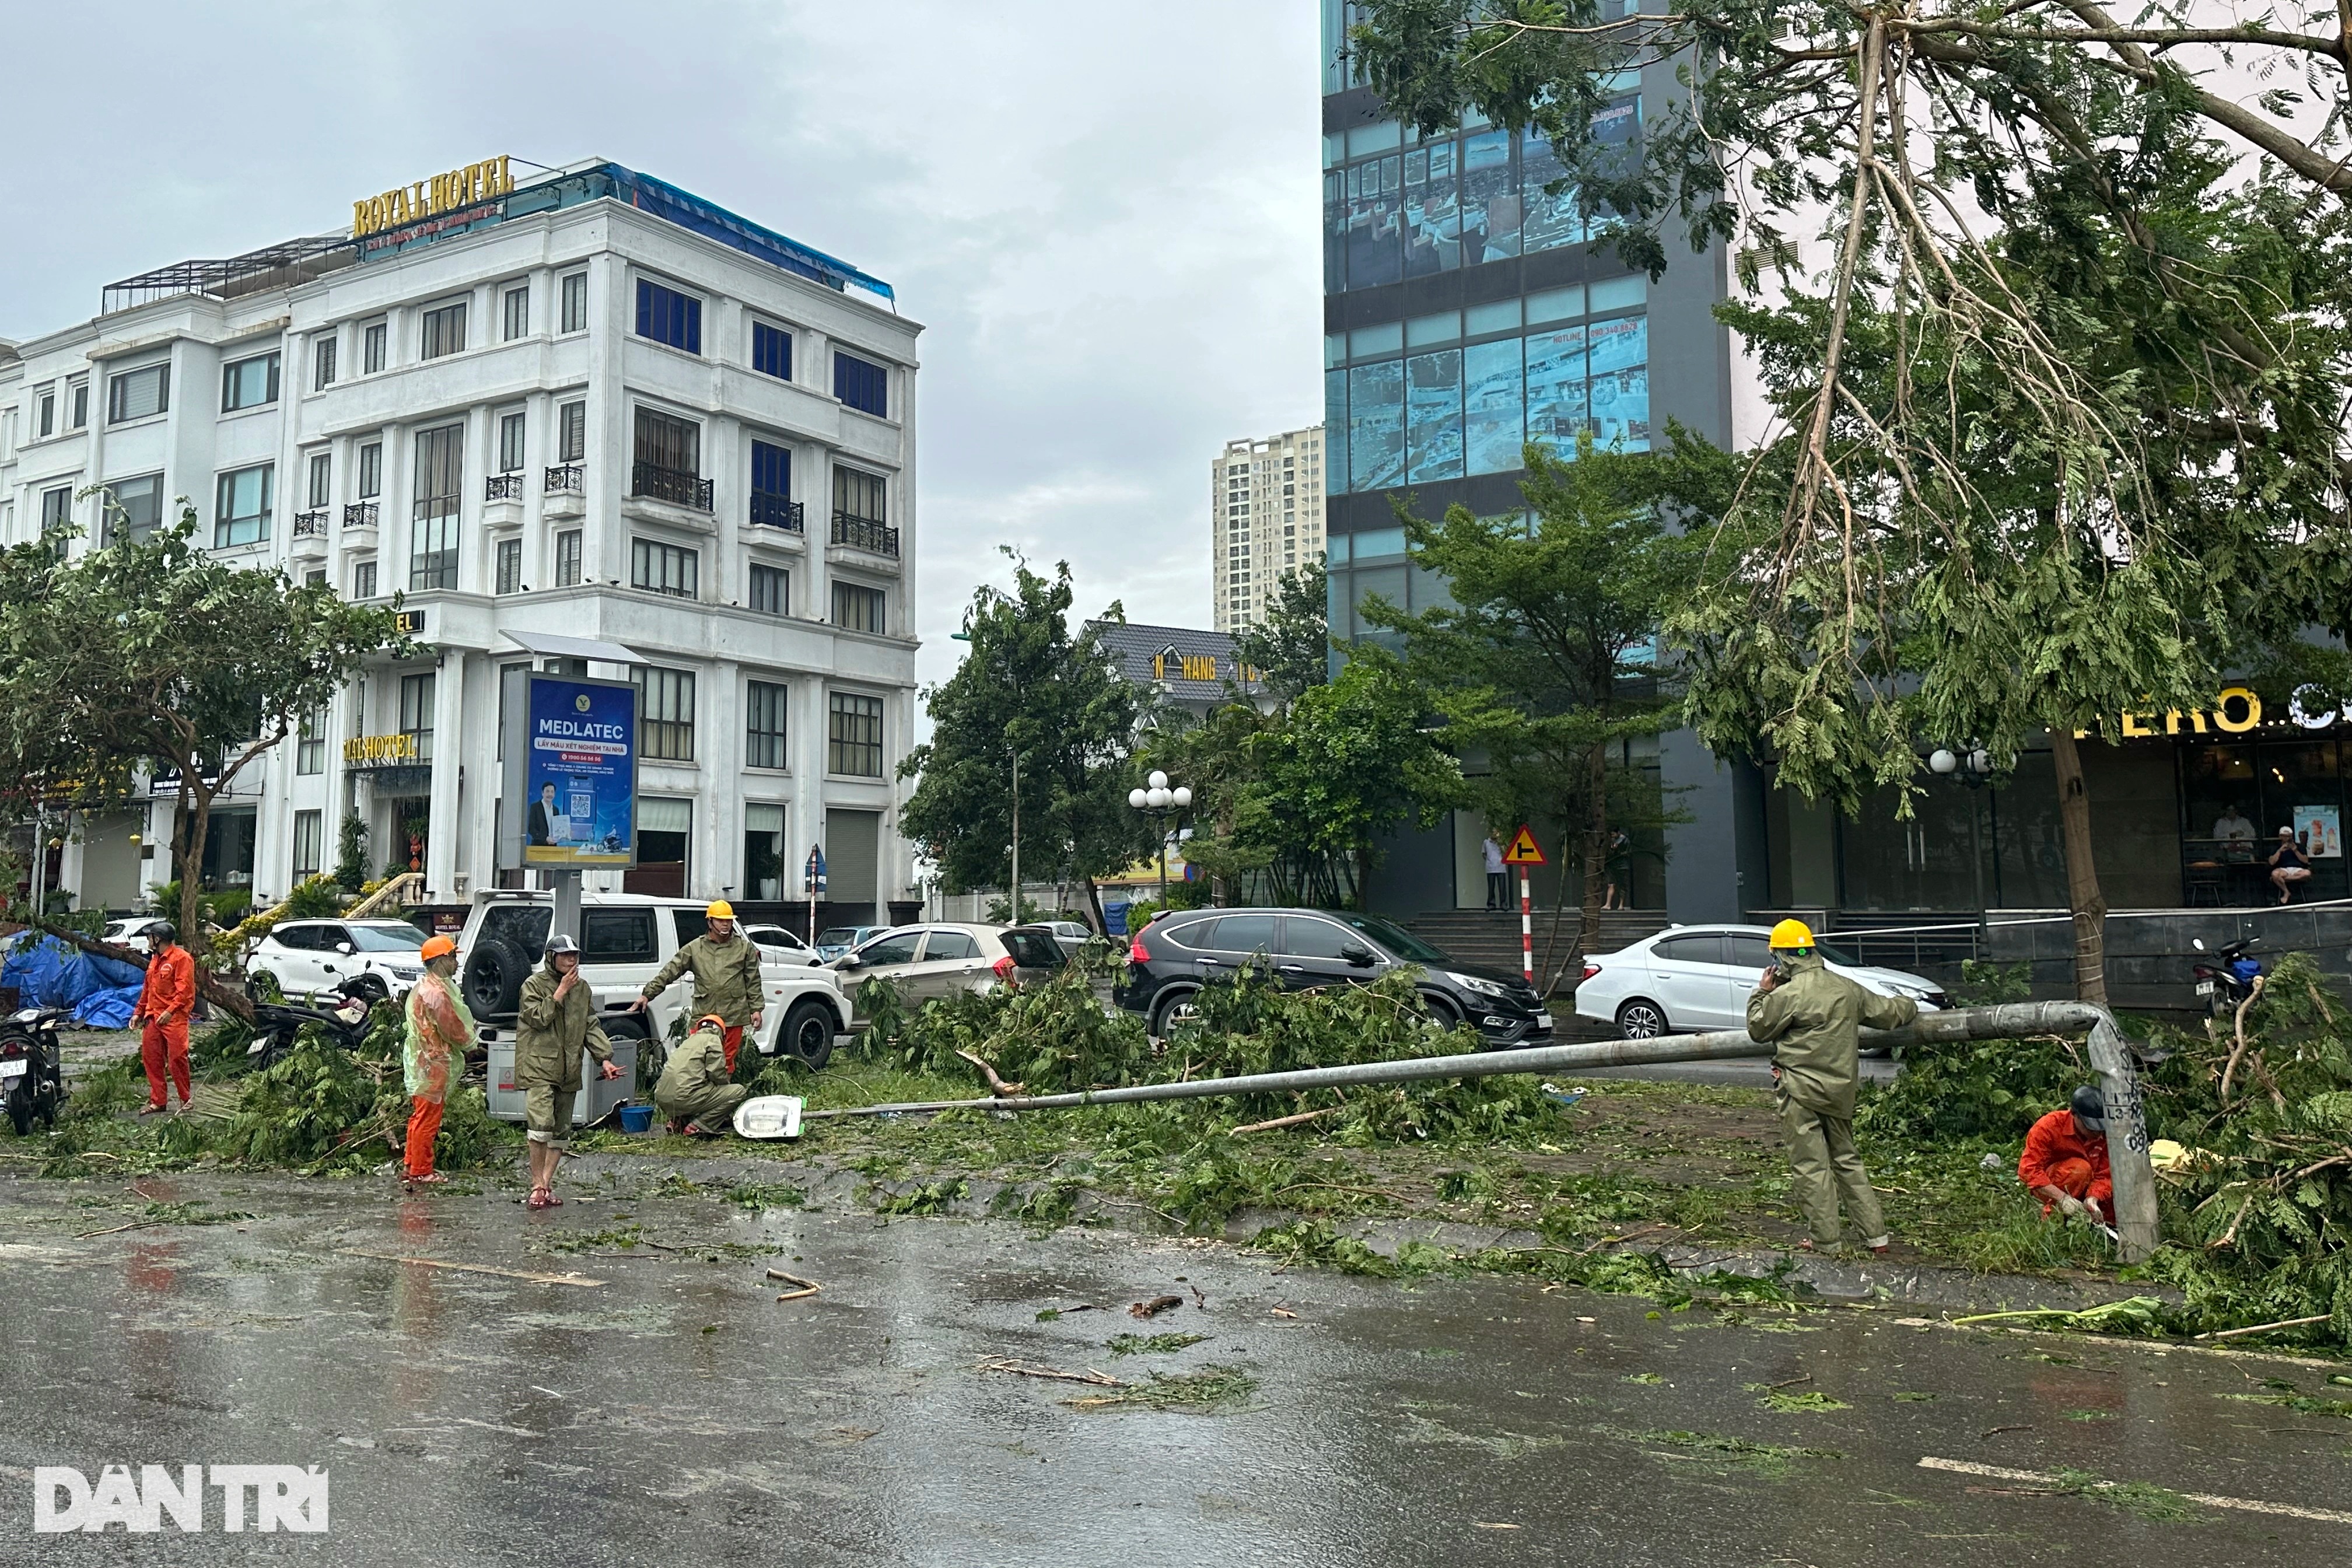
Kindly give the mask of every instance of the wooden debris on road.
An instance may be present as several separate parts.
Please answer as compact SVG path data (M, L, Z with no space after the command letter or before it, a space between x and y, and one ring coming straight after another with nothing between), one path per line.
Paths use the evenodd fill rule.
M999 1098L1007 1098L1020 1096L1025 1093L1025 1085L1018 1082L1005 1082L990 1064L977 1055L968 1051L957 1050L954 1054L976 1067L985 1078L992 1094Z
M346 1247L336 1249L341 1255L447 1270L469 1272L533 1282L587 1288L601 1288L606 1281L576 1275L562 1275L515 1270L482 1265Z
M1127 1384L1094 1369L1088 1369L1081 1374L1049 1367L1034 1365L1012 1357L989 1356L975 1364L975 1370L1003 1373L1043 1380L1062 1381L1111 1388L1126 1388Z
M776 1300L779 1303L811 1297L821 1292L823 1287L819 1283L778 1268L769 1268L764 1276L770 1281L781 1280L798 1288L779 1295Z
M1147 1320L1167 1310L1181 1307L1183 1303L1183 1297L1177 1295L1163 1295L1146 1301L1134 1303L1129 1310L1131 1317L1140 1320Z

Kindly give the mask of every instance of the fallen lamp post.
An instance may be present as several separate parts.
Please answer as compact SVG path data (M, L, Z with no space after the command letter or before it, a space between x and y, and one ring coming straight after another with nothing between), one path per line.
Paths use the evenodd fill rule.
M1624 1040L1578 1043L1350 1064L1330 1068L1124 1086L1057 1094L910 1102L803 1110L803 1121L888 1114L919 1114L958 1110L1037 1110L1514 1074L1563 1072L1606 1067L1769 1058L1773 1049L1739 1030ZM2127 1043L2109 1012L2090 1003L2057 1001L1937 1011L1899 1030L1862 1030L1863 1044L1893 1047L2053 1035L2084 1036L2105 1100L2119 1257L2126 1264L2144 1260L2158 1244L2158 1206L2143 1104Z

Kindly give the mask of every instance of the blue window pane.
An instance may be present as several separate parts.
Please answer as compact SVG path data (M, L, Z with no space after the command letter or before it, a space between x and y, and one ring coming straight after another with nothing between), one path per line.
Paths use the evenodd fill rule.
M752 367L755 372L788 381L792 374L792 339L790 334L763 323L753 324L753 344Z
M1346 288L1346 244L1348 237L1349 210L1346 196L1346 174L1336 169L1324 176L1324 287L1326 294L1340 292Z
M1591 329L1591 373L1595 375L1646 364L1646 316L1594 323Z
M1407 553L1404 529L1401 526L1360 531L1350 536L1353 560L1358 565L1368 561L1380 561L1401 557Z
M1646 450L1649 437L1649 397L1645 367L1591 378L1590 396L1597 447L1617 447L1628 450Z
M1404 479L1405 457L1402 361L1389 361L1356 367L1349 372L1350 467L1350 489L1358 492L1399 485Z
M1528 440L1548 445L1557 454L1572 457L1577 435L1586 425L1586 329L1580 326L1529 335L1526 338Z
M637 286L637 335L698 354L700 351L700 300L641 279Z
M1639 96L1633 96L1612 104L1595 114L1591 123L1592 136L1595 142L1605 146L1627 146L1633 142L1641 123L1641 108Z
M1333 369L1326 374L1326 404L1324 474L1327 495L1346 493L1349 488L1349 437L1346 371Z
M1461 265L1460 216L1454 142L1448 140L1405 155L1404 237L1405 241L1404 272L1407 277L1423 276Z
M1464 472L1462 407L1462 355L1460 350L1444 350L1407 360L1409 479L1415 482L1461 478Z
M1513 471L1523 466L1524 402L1520 340L1514 339L1469 347L1465 353L1467 469L1474 474Z
M881 417L887 417L887 368L837 350L835 355L835 395L847 406Z
M1557 195L1549 194L1545 187L1565 180L1567 172L1548 141L1530 128L1524 134L1521 150L1525 219L1523 226L1524 248L1528 254L1581 241L1587 237L1577 209L1576 187L1563 184Z
M1512 172L1511 134L1501 130L1469 137L1465 143L1461 232L1465 265L1513 257L1520 253L1521 210L1517 184Z
M791 455L789 449L756 440L751 443L751 487L754 492L787 497L791 494Z
M1402 157L1393 156L1364 163L1348 170L1348 282L1351 289L1395 282L1401 279Z

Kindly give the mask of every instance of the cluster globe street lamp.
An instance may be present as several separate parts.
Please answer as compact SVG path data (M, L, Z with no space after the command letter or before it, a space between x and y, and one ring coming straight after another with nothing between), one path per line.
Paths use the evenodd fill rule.
M1187 785L1171 786L1166 773L1155 770L1149 774L1146 786L1131 789L1127 799L1130 806L1153 817L1160 829L1160 851L1159 857L1160 880L1160 909L1164 914L1168 906L1169 818L1180 815L1192 805L1192 793Z
M1979 958L1984 957L1983 947L1989 936L1989 911L1984 891L1981 837L1979 828L1978 794L1990 780L1995 766L1988 750L1972 745L1961 752L1943 746L1934 750L1926 760L1930 773L1944 776L1957 775L1969 792L1970 855L1978 916L1976 937Z

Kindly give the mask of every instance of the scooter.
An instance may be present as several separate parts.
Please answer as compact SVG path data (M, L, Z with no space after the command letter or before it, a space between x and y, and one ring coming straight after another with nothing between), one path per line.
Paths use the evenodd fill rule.
M247 1051L247 1061L257 1069L271 1066L289 1053L302 1026L317 1024L331 1041L348 1052L362 1047L370 1029L373 993L364 987L366 976L348 978L328 994L332 1000L325 1005L257 1002L255 1006L255 1036Z
M17 1136L27 1135L36 1118L54 1129L58 1110L68 1097L62 1078L61 1049L58 1036L58 1021L68 1016L63 1009L26 1008L12 1015L0 1026L0 1093L4 1093L7 1117Z
M2192 965L2195 994L2208 1001L2210 1013L2216 1018L2233 1016L2238 1007L2252 994L2255 981L2266 973L2261 962L2246 954L2252 939L2244 939L2220 949L2213 963L2199 963ZM2200 953L2208 951L2201 939L2192 939L2192 947Z

